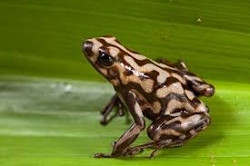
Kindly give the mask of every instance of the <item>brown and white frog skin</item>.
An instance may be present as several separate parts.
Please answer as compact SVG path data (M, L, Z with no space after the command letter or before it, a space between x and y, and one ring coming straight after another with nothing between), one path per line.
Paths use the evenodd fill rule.
M197 97L204 96L211 97L215 91L215 87L207 83L199 77L189 71L183 60L176 63L171 63L165 59L154 61L142 55L123 46L115 37L110 36L90 38L83 42L82 48L83 52L88 60L96 70L104 76L113 86L116 93L111 99L107 106L102 111L103 116L102 123L104 124L108 123L107 117L113 110L118 108L120 115L124 114L126 109L132 115L133 121L132 125L120 137L117 141L113 143L113 149L111 154L96 153L94 157L111 157L132 156L138 154L148 147L154 149L150 156L152 158L157 150L167 147L171 147L180 146L188 140L195 136L208 127L211 122L208 107ZM153 122L147 127L147 134L152 141L144 144L132 147L131 145L146 127L145 118L147 118Z

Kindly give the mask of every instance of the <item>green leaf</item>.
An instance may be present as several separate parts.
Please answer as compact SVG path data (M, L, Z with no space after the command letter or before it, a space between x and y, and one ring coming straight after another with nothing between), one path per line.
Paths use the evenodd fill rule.
M250 4L246 2L220 0L189 1L179 0L141 0L135 1L131 0L117 1L112 0L86 1L75 0L71 1L50 1L12 0L0 2L0 145L0 165L8 166L17 165L143 165L157 164L162 165L248 165L250 156L250 109L250 54ZM212 98L201 98L210 108L212 123L208 129L181 147L161 150L153 160L144 157L150 154L149 149L137 157L131 158L107 159L94 159L93 154L97 152L111 153L111 145L129 126L124 118L120 117L113 120L109 125L104 127L99 124L100 116L99 112L114 92L109 83L99 82L104 80L88 63L81 53L81 44L86 38L103 35L114 35L126 46L143 54L153 59L163 57L173 61L180 59L184 60L190 69L216 86L216 95ZM144 131L135 144L144 143L150 140Z

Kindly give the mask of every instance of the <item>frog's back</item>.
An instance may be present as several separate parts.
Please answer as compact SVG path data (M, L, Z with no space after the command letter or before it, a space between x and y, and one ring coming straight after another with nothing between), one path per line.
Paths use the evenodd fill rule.
M184 65L164 63L154 61L140 54L125 47L121 44L113 37L99 37L97 38L88 39L84 44L85 54L91 63L106 79L112 83L117 93L125 92L133 92L137 97L144 113L149 112L147 117L151 118L160 115L162 112L168 114L173 107L182 106L189 100L196 98L193 89L187 84L187 80L193 77L187 75L187 70Z

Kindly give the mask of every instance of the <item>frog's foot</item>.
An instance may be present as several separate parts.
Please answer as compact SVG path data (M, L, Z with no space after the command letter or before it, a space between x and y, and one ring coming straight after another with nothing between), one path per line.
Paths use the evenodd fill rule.
M158 151L166 147L175 147L182 146L184 144L185 140L182 140L180 139L178 140L174 142L173 142L169 140L161 140L157 142L154 142L154 148L155 148L151 153L149 157L152 158L155 156Z
M114 151L110 154L99 153L95 153L94 156L96 158L115 158L125 156L129 156L133 155L134 152L135 154L135 149L132 150L134 151L130 151L130 148L127 148L121 151ZM115 146L116 142L114 142L113 144L113 148Z
M94 156L96 158L110 158L112 156L107 154L101 153L95 153Z
M145 149L152 148L154 149L151 153L149 157L149 158L153 158L159 150L160 150L166 147L175 147L180 146L185 142L181 140L177 140L176 142L172 142L168 140L159 140L161 141L154 142L154 141L147 143L143 144L130 148L128 148L125 154L125 156L134 156L139 154L143 152Z
M172 140L166 139L168 140L160 140L156 142L151 142L144 144L133 147L128 149L126 155L133 156L139 154L144 151L144 149L152 148L154 149L151 153L149 157L149 158L153 158L157 153L160 150L167 147L175 147L182 146L185 141L180 139L174 142L170 141Z
M106 125L114 118L118 115L120 116L124 116L126 113L126 109L124 105L119 98L117 94L115 94L111 99L107 105L102 109L101 114L102 114L102 118L100 122L102 125ZM110 115L115 108L115 112L116 111L113 115Z
M126 154L128 156L133 156L138 154L144 151L145 148L141 147L139 146L141 145L135 147L129 148L127 149Z
M143 149L151 148L155 148L155 142L151 142L143 144L137 146L131 147L133 148L128 148L126 151L126 155L131 156L133 156L141 153L145 150Z

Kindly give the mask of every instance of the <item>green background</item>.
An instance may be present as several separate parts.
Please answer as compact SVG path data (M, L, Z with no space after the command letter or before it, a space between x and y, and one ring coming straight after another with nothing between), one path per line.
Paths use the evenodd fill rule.
M29 0L1 0L0 5L0 164L5 166L14 165L128 165L150 165L154 164L163 165L248 165L250 160L250 115L249 111L250 100L250 2L218 0L191 1L177 0L124 0L120 1L108 0L85 1L81 0L62 1L56 0L33 1ZM117 118L105 128L99 124L100 115L98 111L103 107L113 93L112 87L91 67L81 53L81 44L86 38L104 35L112 35L117 37L124 45L153 59L163 57L173 61L180 59L184 60L190 69L212 84L216 86L216 95L212 98L202 98L211 109L212 125L204 132L180 148L165 149L159 152L157 157L151 160L145 157L149 155L151 151L146 151L137 157L131 158L109 159L94 159L92 155L96 152L110 153L111 149L111 142L115 141L128 127L124 118ZM144 132L135 144L150 141Z

